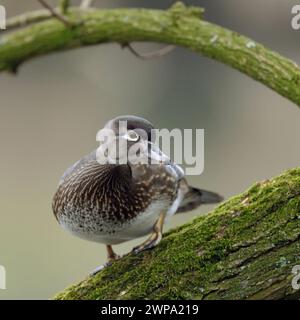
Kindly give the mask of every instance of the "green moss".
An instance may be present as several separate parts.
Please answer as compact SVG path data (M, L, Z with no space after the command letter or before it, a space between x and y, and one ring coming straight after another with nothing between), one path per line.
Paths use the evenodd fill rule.
M299 245L300 229L300 169L294 169L272 180L257 184L244 193L229 200L204 217L199 217L189 223L167 233L159 246L153 250L137 255L129 254L123 258L93 277L89 277L80 283L58 294L54 299L239 299L262 298L279 298L294 292L291 286L291 267L300 263Z

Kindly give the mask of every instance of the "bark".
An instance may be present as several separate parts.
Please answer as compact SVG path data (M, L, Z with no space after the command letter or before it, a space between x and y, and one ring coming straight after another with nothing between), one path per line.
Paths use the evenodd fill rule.
M300 265L300 169L293 169L276 178L256 184L243 194L234 197L221 205L207 215L198 217L193 221L167 233L161 243L153 250L136 255L131 253L96 275L88 278L58 294L54 299L275 299L300 298L300 290L294 290L292 286L292 270L295 265Z
M203 20L203 9L196 7L187 7L178 2L168 10L135 9L91 10L80 10L74 9L68 10L67 17L72 24L70 28L56 18L49 19L44 11L23 15L7 22L9 27L15 27L27 21L28 23L46 19L46 21L39 22L17 31L3 35L0 39L0 72L5 70L15 72L21 63L34 57L58 51L110 42L114 42L124 45L134 41L142 41L166 43L184 47L226 64L238 70L259 81L300 106L300 68L293 62L266 48L262 45L237 33Z

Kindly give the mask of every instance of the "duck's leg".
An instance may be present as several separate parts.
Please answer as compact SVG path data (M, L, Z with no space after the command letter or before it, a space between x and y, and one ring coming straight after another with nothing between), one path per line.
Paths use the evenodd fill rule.
M132 251L137 254L141 252L152 248L158 245L162 239L162 232L166 214L164 211L163 213L161 213L153 228L153 232L151 234L149 238L140 245L134 248L133 249Z
M107 263L109 264L116 260L120 259L121 257L120 255L116 254L113 250L111 245L106 245L107 253L108 262Z

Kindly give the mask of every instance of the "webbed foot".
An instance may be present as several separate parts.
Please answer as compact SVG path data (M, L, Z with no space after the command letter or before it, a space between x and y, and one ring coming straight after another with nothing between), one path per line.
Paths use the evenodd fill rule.
M159 244L162 238L162 233L160 232L153 232L148 239L138 246L133 248L132 251L136 254L137 254L143 251L148 250L153 248Z

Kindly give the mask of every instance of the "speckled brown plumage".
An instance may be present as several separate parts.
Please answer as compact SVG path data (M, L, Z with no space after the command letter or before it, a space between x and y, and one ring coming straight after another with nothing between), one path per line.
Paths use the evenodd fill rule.
M53 201L53 210L58 221L65 215L80 211L84 212L84 219L87 215L95 213L105 221L110 222L122 223L135 217L149 206L150 202L162 198L169 199L170 204L177 195L177 186L175 183L175 179L168 171L162 172L163 165L136 165L134 169L137 176L132 180L132 169L127 165L100 165L96 160L95 151L83 159L67 172L61 181Z

